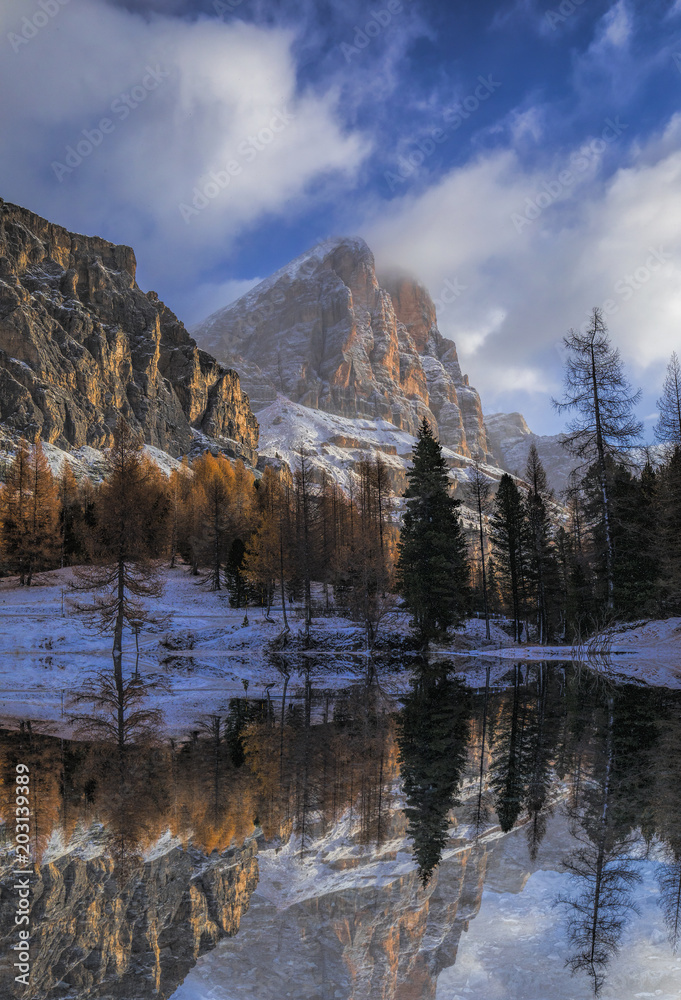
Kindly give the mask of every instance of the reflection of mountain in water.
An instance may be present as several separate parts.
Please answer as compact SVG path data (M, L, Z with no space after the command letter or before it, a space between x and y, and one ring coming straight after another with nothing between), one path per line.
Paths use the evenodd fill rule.
M44 865L34 885L32 919L33 997L113 997L129 1000L140 997L169 997L201 955L226 935L235 934L258 879L255 841L250 840L240 849L231 849L219 856L206 857L199 850L174 848L155 859L123 861L89 844L82 851L74 850ZM12 925L15 902L6 885L0 908L3 929Z
M555 867L580 845L586 853L572 868L575 880L566 910L585 893L607 955L598 972L606 977L620 940L612 921L626 923L637 885L620 874L623 863L635 870L643 838L663 857L661 902L671 937L678 936L681 793L681 699L673 692L624 685L606 688L594 675L558 665L510 668L505 688L470 690L445 666L421 666L401 701L384 694L376 680L337 692L315 691L307 674L301 699L232 699L221 714L202 717L182 741L167 741L157 731L123 748L99 738L76 744L28 731L3 735L0 746L3 773L11 774L18 757L30 761L36 789L32 840L40 854L53 830L80 841L80 849L47 854L33 905L36 997L135 997L170 996L204 951L208 951L176 999L210 995L199 985L207 974L215 999L232 1000L226 978L249 1000L285 997L348 1000L410 1000L435 996L438 973L454 963L461 934L478 911L484 883L519 892L535 867ZM610 894L594 898L593 865L598 878L613 871ZM3 935L12 937L7 882L0 901ZM238 848L259 824L263 831L257 860L253 840ZM566 936L562 961L584 952L574 936L572 953ZM97 836L81 833L101 823Z

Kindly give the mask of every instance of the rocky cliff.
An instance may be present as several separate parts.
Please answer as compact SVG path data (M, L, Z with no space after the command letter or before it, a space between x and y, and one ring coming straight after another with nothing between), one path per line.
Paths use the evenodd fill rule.
M498 893L521 893L530 874L539 868L558 869L568 836L565 818L559 813L548 818L548 830L536 862L530 861L523 826L503 836L498 827L490 828L476 843L454 827L441 863L424 890L415 872L401 817L396 816L389 842L378 848L326 835L316 853L312 844L306 858L292 862L286 851L262 850L260 857L261 879L238 934L222 942L199 961L173 1000L191 1000L208 982L219 1000L238 996L243 1000L279 1000L287 995L298 1000L425 1000L466 995L466 988L450 992L440 990L438 980L443 971L454 968L464 935L479 913L485 888ZM505 940L502 932L491 941L493 947Z
M379 283L372 253L362 239L341 239L324 242L265 280L236 302L210 316L191 330L200 344L225 363L237 366L256 412L270 405L279 393L300 404L350 418L364 417L383 419L414 435L422 417L426 416L437 431L443 444L466 456L489 453L479 397L460 368L454 343L445 339L438 331L434 304L425 289L409 278L388 278Z
M538 435L532 432L521 414L516 412L510 414L500 413L485 416L484 420L492 453L497 464L507 471L523 477L530 447L534 443L540 458L545 468L549 482L557 497L566 489L571 472L577 467L578 461L565 450L562 445L563 435Z
M37 878L32 880L31 947L32 1000L73 997L130 1000L149 998L160 1000L170 997L200 956L224 937L236 934L258 880L256 840L248 840L244 847L205 857L199 850L175 848L147 862L115 863L108 853L97 854L89 843L86 853L70 852L41 868ZM16 941L16 933L12 929L4 943L0 995L9 997L22 995L12 982L8 947ZM0 927L13 928L12 914L17 902L8 876L0 887Z
M132 249L72 233L18 206L0 201L0 421L11 431L41 438L64 448L88 445L98 448L109 446L119 414L144 435L145 442L176 456L190 451L198 431L213 439L229 453L255 461L259 428L235 371L227 369L197 347L182 324L152 291L144 295L135 280L136 261Z

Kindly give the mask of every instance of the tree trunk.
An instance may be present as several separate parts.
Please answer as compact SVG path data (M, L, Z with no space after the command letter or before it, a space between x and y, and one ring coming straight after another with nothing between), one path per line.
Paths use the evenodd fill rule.
M122 767L125 745L124 690L122 660L122 644L124 621L125 597L125 561L119 557L117 578L117 611L114 629L113 650L114 679L117 695L117 731L119 758Z
M614 585L613 552L607 483L607 471L600 413L600 402L598 390L595 356L592 343L591 350L591 369L596 429L596 440L598 457L599 481L603 504L603 524L605 535L606 549L607 606L611 611L614 607Z
M483 599L486 629L486 639L490 640L491 637L490 632L489 615L487 591L484 545L482 505L480 496L478 495L479 534L481 556L482 576Z

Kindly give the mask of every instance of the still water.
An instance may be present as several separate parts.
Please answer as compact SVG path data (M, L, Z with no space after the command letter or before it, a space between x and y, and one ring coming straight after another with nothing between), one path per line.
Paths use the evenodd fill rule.
M1 732L3 843L1 996L48 998L161 997L176 1000L421 1000L580 1000L596 995L614 999L681 996L681 692L617 682L597 671L567 663L498 665L473 688L464 661L420 662L388 675L378 661L352 685L332 686L333 664L279 660L283 685L254 697L232 697L172 738L165 732L159 703L134 679L120 692L100 680L69 708L75 731L66 739L55 724L24 722ZM11 950L17 939L13 784L18 763L29 766L31 778L30 851L35 862L30 901L30 988L13 982Z

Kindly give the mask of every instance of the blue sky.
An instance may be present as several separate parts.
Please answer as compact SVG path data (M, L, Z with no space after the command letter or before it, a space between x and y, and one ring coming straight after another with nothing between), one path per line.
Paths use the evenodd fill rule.
M538 433L561 429L549 399L560 392L561 336L582 324L591 306L605 303L612 337L621 349L633 382L645 389L640 413L649 435L668 354L681 348L681 0L561 0L499 0L453 4L431 0L380 0L376 3L152 0L6 0L0 12L1 195L70 228L134 246L140 286L155 289L187 324L197 321L327 235L362 235L375 252L379 272L397 268L410 272L440 301L439 328L456 341L463 368L482 395L484 410L521 410Z

